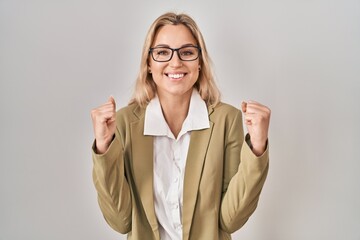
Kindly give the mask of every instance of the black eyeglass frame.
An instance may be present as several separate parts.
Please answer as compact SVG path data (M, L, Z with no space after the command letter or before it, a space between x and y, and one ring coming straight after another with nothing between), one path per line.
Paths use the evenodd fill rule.
M200 57L201 53L201 48L198 46L192 45L188 45L190 46L185 46L178 48L171 48L166 46L162 46L151 48L149 49L149 53L154 61L159 62L169 62L172 58L174 54L175 50L176 51L178 56L181 61L194 61L198 59ZM193 47L197 49L198 51L198 56L194 59L190 60L186 60L182 59L180 55L179 50L184 48L188 48L189 47ZM169 60L164 60L160 61L155 59L152 53L153 51L154 50L158 48L161 48L170 49L172 52L170 57Z

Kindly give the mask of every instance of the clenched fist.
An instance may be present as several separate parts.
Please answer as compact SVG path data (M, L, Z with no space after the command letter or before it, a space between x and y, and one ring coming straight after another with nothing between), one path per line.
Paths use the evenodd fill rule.
M97 108L96 108L91 111L91 115L93 124L94 131L96 142L96 152L99 154L105 153L107 150L112 140L115 133L116 124L115 120L116 116L116 104L114 98L111 96L106 103Z
M263 154L265 150L268 137L268 132L271 112L269 108L257 102L253 101L249 101L247 102L243 102L241 107L244 114L245 125L247 126L247 129L250 136L250 140L252 145L252 150L255 155L259 156Z

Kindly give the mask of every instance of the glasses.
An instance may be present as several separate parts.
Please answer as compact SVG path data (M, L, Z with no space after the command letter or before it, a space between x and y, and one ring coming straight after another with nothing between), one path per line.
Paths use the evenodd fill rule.
M173 49L175 48L165 47L160 47L150 48L149 51L154 61L161 62L167 62L171 60L175 50L180 60L185 61L193 61L199 58L199 55L201 51L201 48L197 46L184 46L184 47Z

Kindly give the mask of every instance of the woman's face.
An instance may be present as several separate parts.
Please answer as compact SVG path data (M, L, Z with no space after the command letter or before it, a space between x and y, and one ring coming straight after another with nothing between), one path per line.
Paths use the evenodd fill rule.
M160 96L184 96L191 96L192 89L199 76L199 68L200 62L199 58L193 61L183 61L179 59L177 52L174 52L170 61L166 62L160 62L154 61L150 55L149 60L149 67L154 81L157 86L157 94ZM160 28L155 36L152 48L161 47L179 48L190 45L193 46L197 46L196 41L187 27L181 24L179 25L166 25Z

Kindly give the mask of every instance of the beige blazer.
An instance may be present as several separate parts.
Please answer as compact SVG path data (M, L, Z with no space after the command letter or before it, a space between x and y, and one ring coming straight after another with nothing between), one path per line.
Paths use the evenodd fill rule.
M183 208L182 219L184 240L215 240L232 239L230 234L242 227L257 207L259 196L268 172L268 149L261 157L256 157L252 152L248 144L244 139L242 116L239 110L227 104L221 103L214 108L208 106L210 129L192 131L185 170L185 174L183 194ZM106 153L100 155L95 153L93 148L93 179L98 195L99 205L106 221L114 230L127 235L128 239L139 240L160 240L159 228L154 208L153 181L153 136L143 136L145 109L133 104L118 111L116 118L117 126L115 137Z

